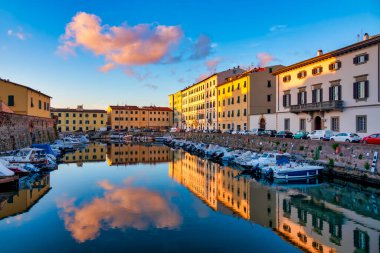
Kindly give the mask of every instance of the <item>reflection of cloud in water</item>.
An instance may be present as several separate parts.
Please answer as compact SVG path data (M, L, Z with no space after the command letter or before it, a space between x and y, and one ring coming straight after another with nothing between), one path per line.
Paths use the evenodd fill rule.
M94 239L99 235L100 229L116 228L123 229L132 228L140 230L145 230L151 227L156 228L176 228L181 224L182 219L175 207L170 206L168 202L159 193L150 191L144 188L136 188L128 186L120 187L114 186L107 181L103 181L98 183L105 191L104 196L100 198L95 198L89 203L85 204L81 207L75 207L75 199L67 199L58 201L58 206L60 209L60 216L64 219L65 227L77 241L82 242Z

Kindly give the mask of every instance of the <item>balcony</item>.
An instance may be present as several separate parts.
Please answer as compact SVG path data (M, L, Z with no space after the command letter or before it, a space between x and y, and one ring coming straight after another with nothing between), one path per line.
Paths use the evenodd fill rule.
M343 109L343 101L339 100L335 101L328 101L316 103L311 103L298 105L294 105L290 106L290 112L295 113L309 112L322 111L342 111Z

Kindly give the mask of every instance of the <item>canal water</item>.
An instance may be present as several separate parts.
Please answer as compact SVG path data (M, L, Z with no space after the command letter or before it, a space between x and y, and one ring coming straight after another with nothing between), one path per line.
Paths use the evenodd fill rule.
M92 143L83 149L64 156L64 163L55 171L22 179L19 189L2 189L0 196L0 232L1 252L216 252L328 252L361 253L380 252L380 202L379 189L364 188L358 185L335 181L275 185L258 181L248 176L241 176L238 169L219 165L178 150L174 151L165 146L151 145L102 144Z

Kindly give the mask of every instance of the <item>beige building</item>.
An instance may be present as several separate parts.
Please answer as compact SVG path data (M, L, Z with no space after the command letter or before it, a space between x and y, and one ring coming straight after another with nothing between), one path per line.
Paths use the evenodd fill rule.
M258 126L250 126L249 115L259 115L265 113L271 113L275 111L276 93L275 78L271 73L281 68L284 66L278 65L264 68L255 68L238 75L227 78L223 83L219 84L217 88L218 100L218 128L222 130L230 129L231 130L249 130Z
M352 132L362 136L378 132L380 102L380 80L379 76L380 68L380 35L370 37L366 34L361 41L327 53L318 50L317 56L291 65L274 72L276 76L277 98L275 114L251 116L251 125L256 126L263 122L268 129L297 131L302 130L308 131L328 129L338 132Z
M26 86L15 83L5 79L0 79L0 101L4 102L14 113L19 114L38 117L46 118L50 118L50 111L51 97L41 92Z
M182 105L182 91L179 91L179 92L169 95L169 107L172 109L173 113L173 126L179 128L183 128L183 124Z
M175 122L178 123L178 127L190 129L216 129L218 120L217 111L217 87L220 83L224 82L226 78L234 75L243 73L245 71L239 67L213 74L206 78L176 93L169 96L169 104L171 104L173 110L180 108L176 115ZM181 96L183 100L179 101L179 96Z
M51 108L51 116L57 119L57 128L59 132L89 131L92 131L106 128L107 120L107 113L105 110L89 109L83 109L83 106L79 106L75 109L65 108Z
M130 130L135 129L146 128L163 129L171 127L173 124L173 111L168 107L144 106L145 107L131 106L125 105L127 106L109 106L107 110L108 116L108 123L109 127L113 130Z

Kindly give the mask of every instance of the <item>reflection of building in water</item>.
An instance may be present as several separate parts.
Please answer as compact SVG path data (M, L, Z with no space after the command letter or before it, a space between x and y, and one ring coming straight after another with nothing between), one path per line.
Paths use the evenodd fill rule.
M106 151L107 147L106 144L98 143L90 143L90 144L86 146L82 149L79 149L74 152L65 154L63 161L66 163L75 163L92 162L96 162L105 161L106 157Z
M345 187L332 184L317 185L301 189L290 189L278 188L264 185L244 176L238 176L239 171L229 167L222 167L218 165L183 152L174 152L172 162L169 166L169 175L176 181L182 184L213 209L223 213L240 216L262 226L274 229L286 240L308 252L324 252L331 253L340 252L361 253L380 252L380 229L379 208L380 200L378 195L369 193L360 189L349 189ZM215 201L214 188L217 193Z
M380 221L367 216L363 216L359 215L357 210L352 206L350 210L343 207L338 203L336 198L332 203L325 199L319 199L314 196L317 191L322 196L331 194L331 185L322 188L318 187L304 189L305 195L297 193L293 195L285 193L281 193L279 199L279 218L278 231L289 240L302 248L312 252L350 252L359 253L380 252ZM373 205L373 201L367 200L365 205L369 208ZM359 198L352 202L361 202ZM356 195L359 193L348 193Z
M184 152L175 152L173 156L173 160L169 166L169 175L178 182L182 184L202 200L209 206L215 210L217 209L217 200L216 196L217 192L217 184L216 180L217 172L218 165L207 160L200 159L197 157Z
M21 185L19 190L11 194L0 194L0 219L15 215L20 214L27 211L36 203L51 189L50 184L50 174L45 174L47 175L40 176L35 179L26 180L25 182L20 183Z
M238 177L239 171L230 167L221 168L218 166L217 182L218 190L218 200L226 206L242 217L246 219L250 219L250 214L249 203L250 193L249 189L251 182L249 178L243 177Z
M108 145L107 150L107 162L109 166L116 165L124 165L142 163L157 163L166 162L170 161L171 157L170 152L170 148L166 146L152 145L140 145L117 143L113 143Z

